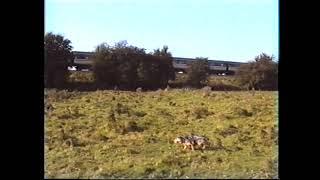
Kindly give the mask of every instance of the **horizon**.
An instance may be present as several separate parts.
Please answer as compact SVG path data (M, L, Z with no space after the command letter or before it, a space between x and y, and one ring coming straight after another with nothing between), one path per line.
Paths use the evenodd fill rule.
M147 53L167 45L173 57L193 58L200 57L205 57L211 60L216 60L240 62L246 62L254 60L255 57L263 53L273 56L278 60L279 37L278 10L278 1L262 0L224 0L218 1L200 0L196 1L188 0L182 2L180 1L156 0L152 1L142 0L105 0L45 0L45 33L52 32L55 34L61 34L72 42L73 51L93 52L96 46L104 42L110 45L123 40L127 41L129 45L135 46L146 49Z

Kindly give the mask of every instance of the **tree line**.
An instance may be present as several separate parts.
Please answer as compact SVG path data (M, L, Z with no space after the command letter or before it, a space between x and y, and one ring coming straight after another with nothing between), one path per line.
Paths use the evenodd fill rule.
M168 51L168 46L165 46L161 49L156 49L149 53L146 53L145 49L130 45L125 41L121 41L111 46L106 43L102 43L97 46L92 57L93 63L92 67L94 78L94 85L100 88L104 88L108 89L113 88L132 90L139 87L152 90L160 88L164 88L168 86L168 80L175 80L175 73L172 62L173 60L171 52ZM45 34L44 42L45 58L45 87L52 88L62 88L67 86L68 70L68 66L72 65L74 57L72 50L71 41L58 34L54 34L50 32ZM277 90L278 86L278 63L274 61L274 57L263 53L255 57L254 61L241 65L236 72L237 83L242 87L248 89ZM197 60L190 63L187 70L188 75L187 80L187 85L194 87L201 87L206 79L210 70L207 58L198 57Z

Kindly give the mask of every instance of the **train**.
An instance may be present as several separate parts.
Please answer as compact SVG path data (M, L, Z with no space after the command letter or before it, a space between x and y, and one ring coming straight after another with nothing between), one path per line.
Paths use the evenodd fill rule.
M208 60L210 70L210 74L225 75L234 75L236 70L243 64L247 64L243 62L239 62L220 60ZM73 51L74 56L75 56L73 65L72 69L70 66L69 70L86 71L90 71L91 69L92 62L91 57L93 54L93 52ZM173 66L176 72L179 73L187 73L186 69L188 68L190 62L198 60L194 58L173 57Z

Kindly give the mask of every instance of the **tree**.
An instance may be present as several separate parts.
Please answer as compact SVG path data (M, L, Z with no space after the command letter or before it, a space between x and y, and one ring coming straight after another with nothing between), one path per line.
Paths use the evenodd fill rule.
M154 89L162 87L162 83L161 80L164 73L162 72L161 71L160 66L161 62L160 61L157 57L150 54L146 54L143 59L142 59L139 61L139 65L137 69L138 82L138 86L142 87L145 89Z
M252 88L256 89L269 90L276 90L278 87L278 63L274 61L274 56L270 56L264 53L261 54L255 57L255 61L250 62L246 64L241 65L237 71L236 74L237 80L240 85L248 89L252 89Z
M188 75L187 80L187 84L188 84L194 87L200 87L202 81L206 80L208 73L210 69L209 67L208 58L197 57L196 59L197 60L190 63L189 64L187 70Z
M175 80L175 73L173 65L173 60L171 52L168 51L168 46L165 45L161 50L156 48L152 54L152 55L157 57L159 59L160 63L160 73L162 73L160 82L161 80L162 87L166 87L168 83L168 80Z
M65 39L62 35L56 34L58 35L51 33L53 32L48 32L50 33L45 34L44 40L45 60L45 76L47 77L47 81L46 86L49 87L62 87L66 81L68 73L68 68L67 70L68 65L72 65L73 64L74 56L72 52L71 40Z
M116 84L116 63L110 47L107 43L102 43L96 47L95 52L93 56L93 64L92 66L94 78L96 83L101 86L111 86Z
M141 87L144 89L155 89L161 87L166 87L169 79L173 75L169 73L173 70L171 53L167 52L168 48L165 48L161 50L156 50L154 54L153 53L147 54L145 51L145 49L127 45L127 41L120 41L112 47L105 43L101 44L97 47L93 57L93 70L96 82L100 85L111 88L115 86L119 87L121 89L136 89L137 87Z

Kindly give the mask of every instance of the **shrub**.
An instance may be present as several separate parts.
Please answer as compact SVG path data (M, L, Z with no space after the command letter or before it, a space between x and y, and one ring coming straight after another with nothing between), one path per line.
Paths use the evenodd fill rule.
M113 47L110 46L104 43L98 46L95 51L93 58L93 71L95 80L98 85L103 88L112 88L116 86L120 89L129 89L133 90L138 87L142 87L144 89L156 89L161 87L164 88L168 85L168 80L174 78L172 74L173 71L171 54L167 52L153 53L147 54L144 49L133 46L127 46L127 42L123 41L118 43Z
M207 58L196 58L196 61L191 62L188 66L187 70L188 74L187 80L187 84L193 87L200 87L203 81L205 81L207 77L207 75L209 71L209 66Z
M262 54L258 56L255 58L255 62L251 62L240 66L236 73L237 79L237 83L244 88L249 89L255 88L253 89L272 90L277 90L278 86L278 63L277 63L273 61L274 57L268 56L267 54L263 53Z

